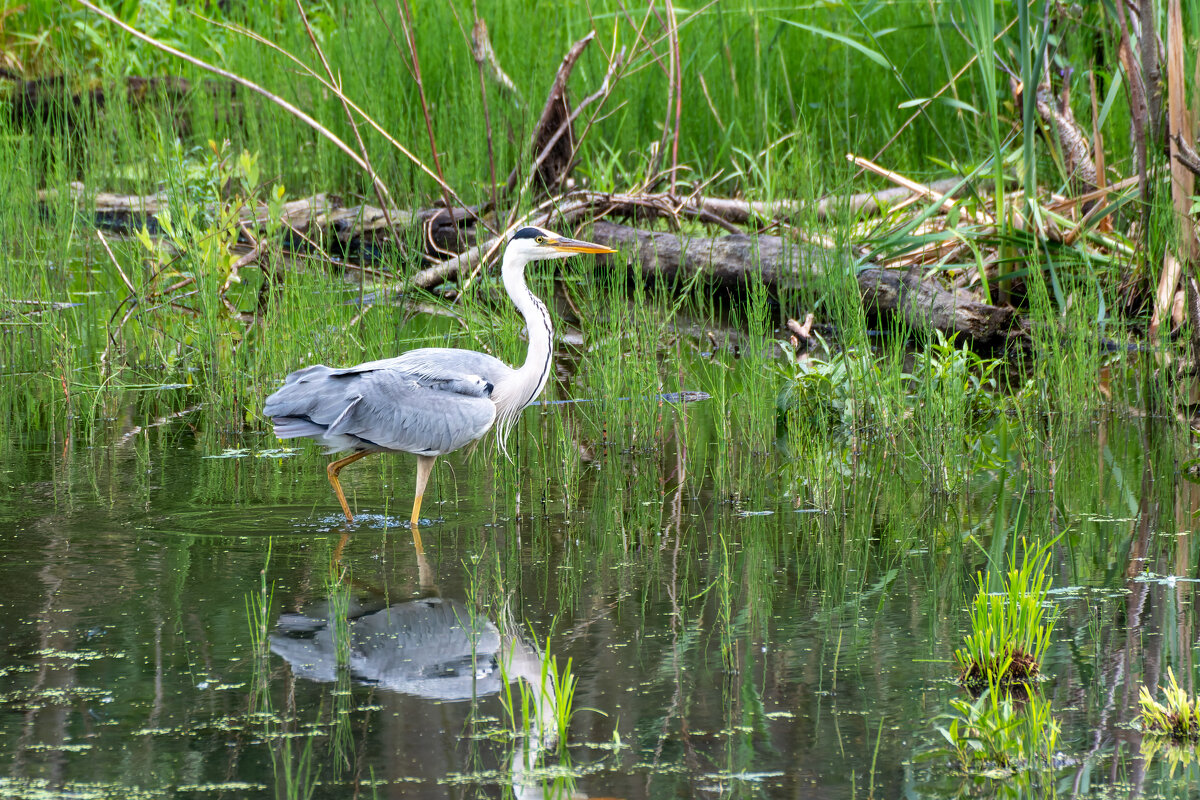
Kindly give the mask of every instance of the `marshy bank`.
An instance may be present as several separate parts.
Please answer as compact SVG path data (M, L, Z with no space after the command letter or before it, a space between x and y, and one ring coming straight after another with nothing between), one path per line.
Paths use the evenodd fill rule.
M1200 778L1190 736L1157 735L1156 721L1185 720L1196 690L1197 458L1194 429L1193 225L1188 97L1180 65L1195 63L1197 7L1180 1L1092 6L882 3L784 11L747 2L678 7L414 7L221 5L209 19L163 4L116 13L141 39L89 7L32 4L8 13L0 40L0 513L4 795L19 796L922 796L1187 796ZM533 220L615 244L622 256L530 273L559 334L547 394L524 414L503 459L490 442L440 463L426 502L425 556L414 553L406 525L413 460L371 459L342 476L359 523L344 525L315 446L281 446L260 414L263 400L291 370L316 362L345 365L434 344L484 350L512 364L524 356L523 334L493 268L505 230ZM219 77L156 46L165 45L230 73Z

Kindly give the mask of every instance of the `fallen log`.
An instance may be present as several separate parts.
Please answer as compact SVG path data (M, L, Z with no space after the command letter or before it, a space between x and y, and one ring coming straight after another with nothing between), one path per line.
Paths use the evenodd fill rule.
M682 237L674 233L646 230L602 220L595 222L591 239L631 255L645 274L666 280L687 279L698 273L713 284L734 287L759 278L771 287L801 286L831 270L848 270L857 262L853 256L813 244L790 241L777 236L736 233L720 237ZM412 285L430 289L478 266L480 259L499 250L504 238L495 236L477 244L478 236L470 209L390 210L391 228L382 209L366 205L343 207L337 196L321 194L284 204L280 220L285 228L317 241L336 241L350 245L411 237L418 227L426 251L451 251L459 254L408 277ZM868 265L855 274L865 308L899 314L913 329L936 329L984 340L1006 333L1013 321L1013 309L985 305L964 289L949 290L915 270L904 271ZM618 195L581 192L566 196L530 218L529 223L564 226L591 215L616 214L638 219L652 217L704 219L719 212L707 200L689 201L668 195ZM91 197L76 183L69 190L76 205L91 205L98 225L129 231L145 224L155 230L154 216L167 206L165 195L131 196L102 193ZM266 222L265 206L241 208L242 222L258 228ZM50 204L56 192L41 192L40 201ZM731 216L720 215L728 225Z
M383 209L365 204L345 205L338 195L322 193L284 203L278 221L285 228L317 242L340 242L344 249L351 249L363 244L377 244L383 241L411 241L417 234L426 244L424 250L431 253L461 252L475 242L473 224L478 208L432 208L415 211L392 208L385 214ZM170 205L166 192L150 195L127 195L104 192L90 194L82 183L72 182L66 190L76 208L91 208L97 228L127 233L146 227L153 236L162 233L156 217ZM238 209L239 222L261 230L269 220L267 205L245 206ZM59 190L39 190L38 199L44 205L52 205L59 196Z
M840 213L845 213L872 216L882 213L912 197L915 193L904 187L893 187L888 189L845 196L830 196L815 200L795 200L755 201L710 197L698 197L693 203L700 209L731 224L744 225L756 218L789 222L798 221L809 215L822 221ZM928 186L941 194L953 191L962 180L956 178L936 180ZM956 195L968 191L964 186Z
M368 204L346 205L338 195L322 193L285 203L279 222L316 242L336 240L349 249L362 244L376 245L384 241L411 241L417 227L428 254L461 253L481 241L475 221L479 208L433 208L416 211L396 208L385 210ZM791 221L813 214L820 220L838 208L865 214L877 213L914 196L908 189L899 188L842 197L831 197L818 200L784 200L762 202L710 197L686 197L668 194L629 194L577 191L561 198L573 206L590 205L600 213L643 219L660 217L692 219L730 229L760 220ZM82 183L70 183L67 190L76 208L92 210L99 228L129 232L146 225L152 234L160 233L155 217L169 204L165 193L141 196L90 192ZM267 222L267 207L261 205L239 209L240 222L260 228ZM59 197L59 189L39 191L39 202L50 205ZM930 184L939 191L950 191L958 182L951 179ZM441 269L436 272L452 278L454 269ZM414 282L425 287L431 283L427 278Z
M803 243L788 242L777 236L739 234L716 238L682 238L669 232L649 231L599 220L589 235L590 240L623 251L617 260L632 254L632 262L638 264L645 276L668 280L687 280L699 273L702 278L723 286L736 286L757 278L774 287L801 286L830 270L854 269L855 259L850 255ZM866 309L897 314L913 329L961 333L976 340L987 340L1006 333L1013 321L1014 310L981 303L965 290L948 290L932 279L924 279L918 270L901 271L872 266L859 269L855 276Z

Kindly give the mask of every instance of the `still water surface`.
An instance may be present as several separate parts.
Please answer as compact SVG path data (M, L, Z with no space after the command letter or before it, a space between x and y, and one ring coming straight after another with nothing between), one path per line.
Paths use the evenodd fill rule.
M528 441L561 433L554 405L527 412L525 449L510 466L485 447L471 459L458 453L439 466L426 499L425 558L417 557L406 525L413 459L371 458L343 474L362 519L352 529L343 525L315 447L279 452L277 440L210 433L196 414L132 432L131 424L89 445L40 430L9 437L0 453L0 759L0 795L18 797L866 797L948 797L1001 792L1006 782L962 778L945 757L921 757L940 742L935 720L963 690L954 682L953 651L961 642L974 573L997 543L1002 554L1016 533L1054 523L1064 535L1053 551L1059 625L1044 667L1063 757L1052 782L1062 796L1194 796L1198 768L1142 759L1135 725L1137 688L1172 664L1181 675L1195 674L1197 546L1189 530L1198 495L1176 470L1174 446L1147 435L1148 419L1107 419L1073 433L1057 457L1057 494L1043 491L1044 464L992 472L955 493L940 493L881 453L832 504L787 488L793 479L780 453L711 453L725 411L708 403L663 407L656 438L635 448L557 445L536 453ZM553 718L565 701L542 693L549 661L577 679L568 734L559 747Z

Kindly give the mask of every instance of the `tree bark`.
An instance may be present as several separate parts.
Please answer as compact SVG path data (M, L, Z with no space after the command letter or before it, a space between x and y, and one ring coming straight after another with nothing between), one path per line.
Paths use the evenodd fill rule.
M717 238L681 238L669 232L648 231L602 221L596 223L590 236L592 241L623 251L616 261L631 256L645 275L666 280L687 280L697 273L714 284L735 287L757 278L774 287L801 286L830 270L853 269L853 256L808 244L788 242L777 236L736 234ZM980 341L1006 334L1013 320L1014 310L982 304L964 290L949 291L933 280L924 280L915 269L906 272L869 266L857 272L856 277L864 306L873 311L896 313L914 329L956 332Z

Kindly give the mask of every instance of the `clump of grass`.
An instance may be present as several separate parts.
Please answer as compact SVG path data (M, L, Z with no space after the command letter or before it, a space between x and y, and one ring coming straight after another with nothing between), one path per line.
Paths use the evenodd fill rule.
M1148 687L1142 686L1139 699L1142 725L1144 731L1155 736L1167 737L1177 743L1194 743L1200 740L1200 701L1178 685L1172 669L1168 668L1168 686L1163 689L1163 702L1156 700Z
M1056 750L1061 725L1051 716L1049 701L1034 692L1020 702L994 682L986 692L973 702L960 698L950 700L954 712L943 716L949 723L936 729L950 746L935 751L933 755L950 753L963 771L969 774L987 773L992 777L1006 776L1014 771L1036 769L1050 765Z
M992 685L1005 686L1030 683L1039 675L1042 656L1048 644L1055 620L1046 613L1050 579L1047 573L1049 559L1048 544L1030 550L1026 548L1019 567L1013 556L1000 592L990 592L991 573L980 573L977 578L978 590L971 608L971 632L966 636L963 647L956 651L955 659L959 666L961 683L976 692Z

